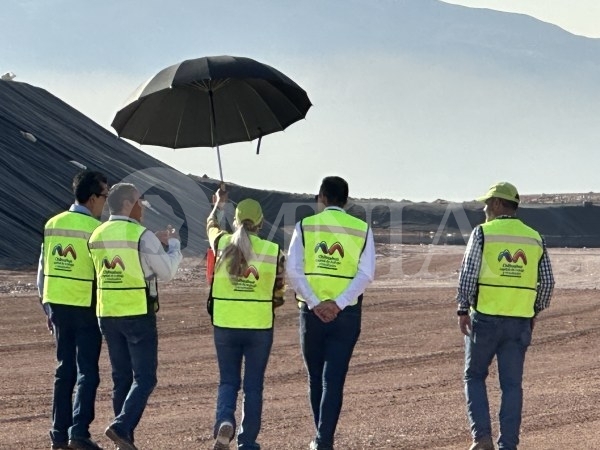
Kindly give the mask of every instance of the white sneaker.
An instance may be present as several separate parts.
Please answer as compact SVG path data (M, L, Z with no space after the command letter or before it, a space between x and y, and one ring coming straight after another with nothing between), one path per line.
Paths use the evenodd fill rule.
M220 424L218 431L213 448L213 450L228 450L230 442L232 439L234 432L233 423L226 421Z

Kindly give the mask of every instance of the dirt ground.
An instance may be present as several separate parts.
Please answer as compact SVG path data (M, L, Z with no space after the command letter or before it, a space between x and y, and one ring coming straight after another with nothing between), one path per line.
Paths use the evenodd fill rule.
M456 323L454 298L458 267L465 247L378 245L378 276L365 295L362 333L353 358L346 385L344 405L336 437L336 449L467 449L470 442L462 388L463 342ZM596 290L600 273L600 249L549 249L558 285L550 309L540 316L526 363L524 415L520 449L600 449L600 358L597 351L600 332L600 293ZM210 449L217 376L210 322L205 310L207 287L203 279L203 262L197 259L185 259L175 281L163 285L159 318L159 381L136 433L136 443L140 449ZM36 273L32 271L0 273L0 449L49 449L47 433L50 423L54 357L54 341L47 331L34 286ZM259 440L265 450L306 449L314 433L307 396L306 377L299 349L297 330L297 310L289 291L286 304L277 311L275 342L266 376L263 426ZM111 419L111 379L106 347L101 355L101 379L92 434L106 449L114 448L102 432ZM497 418L498 384L494 368L488 385L493 415Z

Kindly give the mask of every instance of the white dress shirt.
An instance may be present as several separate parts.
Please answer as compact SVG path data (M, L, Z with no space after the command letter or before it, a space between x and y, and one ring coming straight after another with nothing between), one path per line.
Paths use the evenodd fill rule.
M320 302L320 300L313 291L304 273L304 248L300 223L299 221L295 227L288 252L288 259L286 269L288 282L295 292L305 300L309 309L316 307ZM352 280L347 288L334 300L339 308L343 310L347 306L354 302L365 290L374 279L375 275L375 265L376 257L374 241L371 229L369 226L364 250L360 257L357 274ZM343 211L343 208L333 207L327 207L326 210L333 209Z

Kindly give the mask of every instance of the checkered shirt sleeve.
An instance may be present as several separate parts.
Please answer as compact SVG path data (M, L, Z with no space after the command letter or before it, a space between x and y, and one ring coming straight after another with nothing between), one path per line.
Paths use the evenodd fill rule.
M541 311L549 307L555 283L550 260L547 250L544 238L542 240L543 254L538 267L538 283L537 294L534 309L536 315Z
M474 304L477 293L477 283L482 260L483 246L483 233L480 226L476 226L473 230L466 248L461 266L459 278L459 282L456 300L459 311L468 311L471 304Z

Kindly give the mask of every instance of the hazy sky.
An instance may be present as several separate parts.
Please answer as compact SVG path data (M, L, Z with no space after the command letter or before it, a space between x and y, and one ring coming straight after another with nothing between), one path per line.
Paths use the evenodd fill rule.
M574 173L567 176L532 177L529 170L506 171L489 165L484 159L467 158L464 163L446 162L445 154L466 151L458 146L481 147L494 132L492 123L487 130L458 127L454 137L451 111L447 115L445 129L429 126L427 120L433 113L417 103L409 120L423 119L414 126L397 106L406 99L398 88L405 80L408 87L420 82L429 87L438 84L435 67L425 67L423 75L402 71L405 61L387 44L376 23L361 23L362 7L378 8L383 11L397 0L280 0L217 1L183 0L167 3L162 0L105 0L101 2L84 2L80 0L3 0L3 12L0 18L3 40L0 50L0 73L13 71L17 80L45 88L109 130L113 116L137 86L161 69L185 59L224 54L250 57L280 69L304 88L314 104L306 119L263 139L260 156L255 155L255 142L221 146L224 180L263 189L314 193L323 175L338 174L348 179L353 196L431 201L438 198L460 201L477 197L492 182L503 178L515 183L523 193L600 191L594 180ZM527 14L581 36L600 37L600 2L596 0L464 0L451 3ZM216 152L208 148L177 150L143 146L142 150L186 173L219 177ZM595 138L584 137L591 148L598 148ZM427 91L433 102L435 93L443 93L443 86L438 86L439 91ZM497 111L509 110L508 105L498 105ZM469 82L477 89L479 81L475 78ZM543 171L545 161L535 161Z

